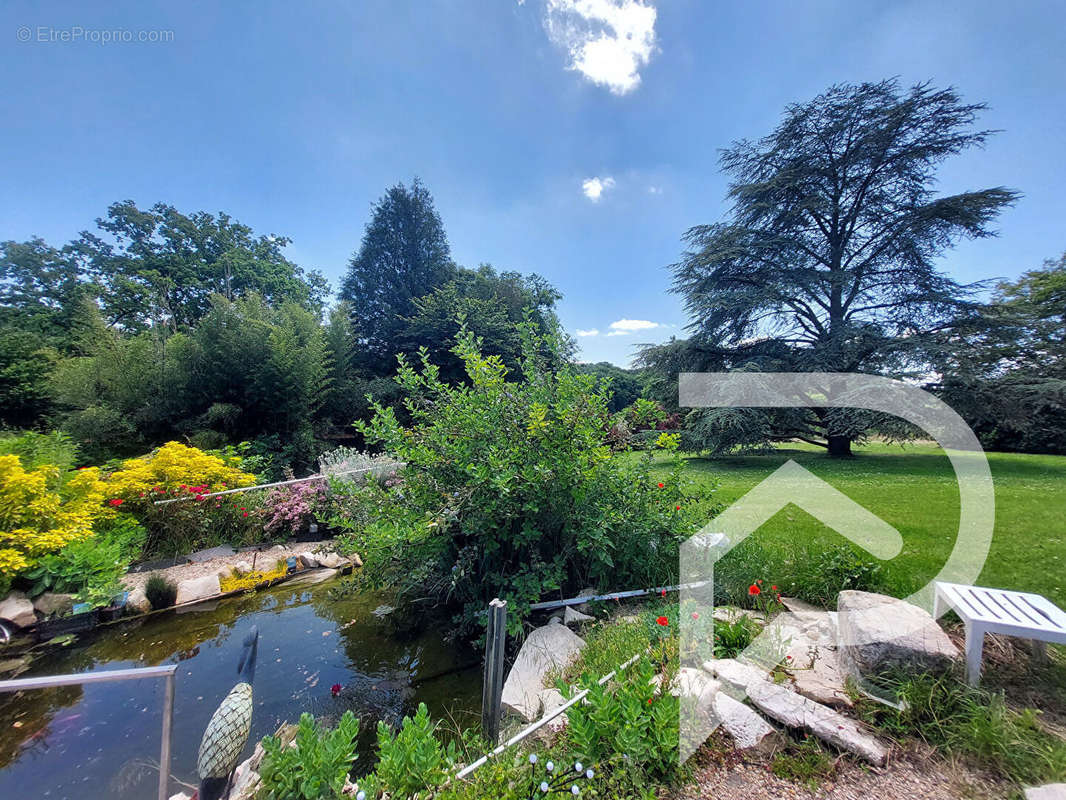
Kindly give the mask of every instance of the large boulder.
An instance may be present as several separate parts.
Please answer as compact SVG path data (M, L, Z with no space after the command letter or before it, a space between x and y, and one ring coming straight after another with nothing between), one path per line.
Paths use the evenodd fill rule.
M35 609L45 617L60 616L71 614L75 600L75 595L59 593L45 592L35 599L33 604Z
M526 639L505 682L502 694L502 707L530 722L537 718L541 705L541 693L545 688L545 680L550 672L563 670L585 646L585 642L563 625L553 622L532 631Z
M318 568L320 564L319 559L315 557L315 555L310 552L304 552L299 554L299 557L305 567L305 568L312 569Z
M221 593L218 575L214 574L197 578L193 578L182 581L178 584L175 605L181 605L215 597Z
M35 624L37 620L33 603L22 591L12 591L0 603L0 618L9 621L19 627L25 627Z
M562 620L563 624L569 626L576 626L588 622L594 621L595 617L588 615L576 610L569 606L564 607Z
M875 676L886 671L899 669L915 672L947 670L960 655L959 651L928 612L903 600L879 594L849 590L838 595L838 644L842 665L860 676Z

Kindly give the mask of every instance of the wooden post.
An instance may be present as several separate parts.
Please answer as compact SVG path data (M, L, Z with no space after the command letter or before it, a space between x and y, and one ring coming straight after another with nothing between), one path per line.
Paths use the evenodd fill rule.
M502 703L504 656L504 648L506 636L507 603L497 598L491 601L488 611L488 625L486 637L486 648L482 706L482 729L485 739L495 746L498 742Z

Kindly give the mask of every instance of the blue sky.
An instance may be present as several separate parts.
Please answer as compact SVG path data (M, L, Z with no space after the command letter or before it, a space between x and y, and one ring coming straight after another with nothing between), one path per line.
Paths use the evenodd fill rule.
M226 211L257 230L291 236L290 258L337 281L361 236L371 205L390 184L419 175L433 192L458 263L542 273L564 293L560 316L571 333L599 331L579 338L582 359L627 363L635 344L684 332L679 298L665 292L685 228L721 218L725 183L717 168L718 149L736 139L769 133L787 102L808 100L834 82L874 80L896 75L908 83L926 79L958 87L966 100L990 103L981 124L1005 131L941 170L943 192L1003 185L1024 192L1023 200L1000 219L1000 238L963 244L944 258L945 268L962 280L1016 275L1066 250L1066 105L1066 7L1060 2L721 2L705 0L347 0L343 2L6 2L0 10L0 81L6 112L0 131L0 237L66 242L119 199L170 203L182 210ZM170 31L161 42L89 42L86 31ZM79 41L48 41L81 28Z

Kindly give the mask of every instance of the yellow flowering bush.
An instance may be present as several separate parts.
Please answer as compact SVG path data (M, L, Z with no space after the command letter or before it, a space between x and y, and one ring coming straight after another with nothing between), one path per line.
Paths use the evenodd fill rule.
M262 536L262 526L254 512L259 498L242 494L208 497L212 493L254 485L257 476L241 470L239 457L223 458L177 442L169 442L147 456L126 460L107 480L109 495L108 504L136 516L148 532L144 551L149 555L180 555L202 547L227 542L234 544L257 541ZM170 503L156 504L161 500L177 500Z
M167 493L178 494L186 493L201 494L254 485L257 477L239 469L240 460L236 457L227 460L172 440L147 456L126 460L120 469L110 475L108 483L112 497L128 501L154 493L160 495Z
M92 537L94 523L115 513L104 502L108 495L108 489L97 468L87 468L74 472L64 483L60 470L50 464L30 470L24 469L17 455L0 455L0 585L9 583L11 579L35 564L41 556L59 551L67 544Z

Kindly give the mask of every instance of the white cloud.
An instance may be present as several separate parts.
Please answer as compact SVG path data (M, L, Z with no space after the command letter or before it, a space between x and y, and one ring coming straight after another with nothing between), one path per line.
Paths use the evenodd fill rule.
M661 186L650 185L648 189L649 194L656 195L661 195L663 191Z
M614 94L623 95L639 86L641 80L639 69L649 63L656 50L655 34L656 10L650 0L548 0L545 26L552 41L567 51L570 59L569 69L578 71L595 84L607 87Z
M594 329L585 330L579 329L576 330L576 335L579 337L593 337L599 335L599 330L594 328Z
M590 200L597 203L603 192L615 186L615 180L610 176L602 178L594 177L585 179L582 183L582 190L585 196Z
M627 319L623 318L610 324L611 333L607 335L623 335L637 331L646 330L663 327L660 323L653 322L646 320L641 320Z

